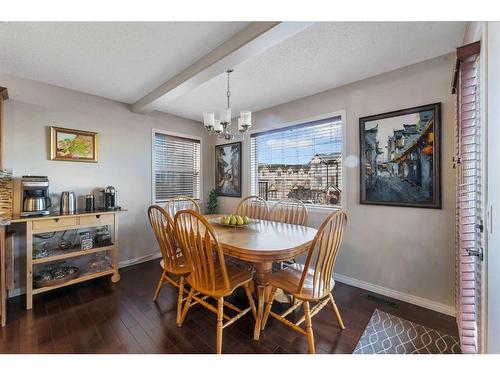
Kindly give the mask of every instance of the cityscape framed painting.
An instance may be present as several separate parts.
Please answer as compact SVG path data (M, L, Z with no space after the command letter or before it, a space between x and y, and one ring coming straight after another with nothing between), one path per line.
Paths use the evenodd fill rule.
M441 103L436 103L365 117L359 119L360 135L360 204L366 204L430 208L441 208Z
M238 197L242 197L241 180L242 142L234 142L215 146L215 173L216 191L219 196Z

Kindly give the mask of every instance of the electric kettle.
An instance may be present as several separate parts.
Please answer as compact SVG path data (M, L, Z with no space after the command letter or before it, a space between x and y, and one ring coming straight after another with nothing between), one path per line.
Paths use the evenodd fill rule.
M60 212L64 214L71 214L76 212L77 210L77 201L76 196L74 192L64 191L66 192L62 192L60 202Z

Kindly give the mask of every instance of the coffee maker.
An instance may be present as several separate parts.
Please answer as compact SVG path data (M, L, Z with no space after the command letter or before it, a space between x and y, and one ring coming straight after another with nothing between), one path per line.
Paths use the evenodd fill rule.
M48 215L51 204L51 200L49 196L49 182L47 176L22 176L21 183L21 216L27 216Z
M112 186L109 186L105 189L100 190L101 195L100 202L100 209L113 211L114 210L120 210L120 208L117 204L117 193L116 189Z

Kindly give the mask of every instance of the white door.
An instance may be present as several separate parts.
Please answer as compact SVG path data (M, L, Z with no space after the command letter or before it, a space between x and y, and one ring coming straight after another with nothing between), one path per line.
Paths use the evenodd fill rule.
M461 62L458 77L457 102L456 155L455 159L457 175L456 284L456 299L457 321L462 351L464 353L480 353L484 351L485 303L486 298L485 273L485 265L483 261L483 250L485 246L485 230L484 226L485 218L485 173L486 165L484 155L485 136L483 122L484 112L481 107L482 99L482 79L483 57L477 52L471 53L467 47L462 47L456 52ZM474 51L479 51L477 47Z
M487 353L500 353L500 164L500 38L500 22L488 22L486 36L488 69L487 74L488 90L487 124L488 130L488 222L487 228L488 240L487 263L488 287L487 312L488 316L487 333Z

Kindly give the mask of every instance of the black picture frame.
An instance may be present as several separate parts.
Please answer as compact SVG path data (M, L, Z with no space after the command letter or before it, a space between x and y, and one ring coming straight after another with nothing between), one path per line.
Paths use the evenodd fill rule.
M242 197L242 142L234 142L232 143L228 143L217 145L215 147L215 188L218 196L235 197ZM237 176L231 175L227 175L227 170L223 171L224 167L220 162L220 155L227 150L231 151L235 147L237 160L235 161L237 165L231 168L237 170ZM233 192L229 191L222 186L223 181L229 181L229 176L237 185Z
M359 119L360 162L360 204L441 209L442 205L441 188L441 130L442 126L441 109L441 103L434 103L360 118ZM385 120L406 115L416 114L432 111L432 125L428 122L424 123L421 114L418 124L401 124L401 128L394 128L392 140L387 136L387 143L380 145L380 140L373 141L377 136L379 123L373 128L365 129L368 122ZM389 152L387 154L385 162L379 163L376 155L374 160L373 150L378 156L382 146L385 153L400 148L401 154L394 152L389 160ZM414 198L405 200L395 197L414 190ZM377 199L377 195L382 196L389 196L391 191L398 192L393 199ZM399 138L412 143L402 147L398 143ZM415 199L421 193L422 199ZM371 139L366 138L371 131ZM374 178L372 172L374 168L376 172ZM432 126L432 135L428 128ZM429 171L432 171L432 175L429 179ZM432 143L432 153L429 147ZM372 168L375 160L376 167ZM367 162L367 155L371 162ZM382 173L379 177L379 168ZM399 192L396 187L401 187Z

